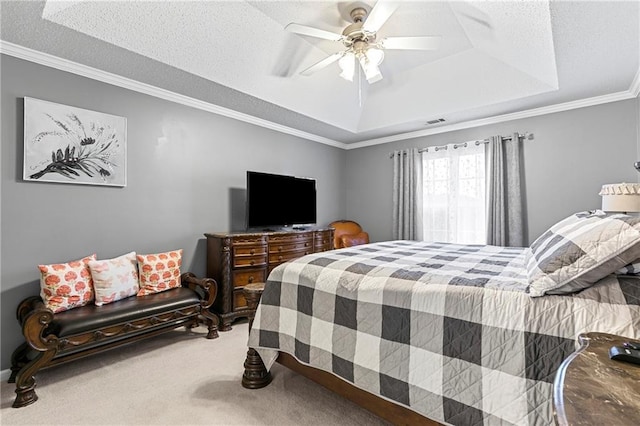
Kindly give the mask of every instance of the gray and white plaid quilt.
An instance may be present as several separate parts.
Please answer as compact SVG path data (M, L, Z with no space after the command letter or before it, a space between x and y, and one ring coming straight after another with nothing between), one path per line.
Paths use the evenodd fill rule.
M496 424L547 425L553 423L552 389L555 373L563 359L576 349L578 333L592 331L605 332L640 338L640 277L610 275L592 287L576 294L533 298L527 294L527 277L524 262L527 249L474 245L393 241L313 254L282 265L272 272L265 287L249 339L249 346L257 349L269 369L280 351L287 352L303 363L332 373L363 389L408 407L433 420L454 425L492 425Z

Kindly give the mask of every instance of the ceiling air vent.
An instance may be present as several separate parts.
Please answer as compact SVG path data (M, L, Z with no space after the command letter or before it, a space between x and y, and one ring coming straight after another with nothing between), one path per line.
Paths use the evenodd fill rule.
M426 122L426 125L431 125L438 124L446 121L445 120L444 118L437 118L439 119L430 120Z

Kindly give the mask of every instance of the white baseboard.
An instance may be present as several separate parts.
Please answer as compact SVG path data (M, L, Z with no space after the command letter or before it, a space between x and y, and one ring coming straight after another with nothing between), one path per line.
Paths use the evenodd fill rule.
M11 372L11 370L10 369L0 370L0 381L5 382L9 379Z

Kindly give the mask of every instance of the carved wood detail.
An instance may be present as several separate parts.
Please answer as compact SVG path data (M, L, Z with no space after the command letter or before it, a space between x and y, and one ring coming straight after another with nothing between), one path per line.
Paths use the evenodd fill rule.
M157 325L171 322L180 319L185 319L197 322L197 315L200 311L200 308L192 307L185 310L179 310L160 315L108 327L90 332L59 339L58 350L62 352L66 350L70 347L74 348L94 342L115 337L124 336L131 333L136 333L145 329L157 326Z
M198 326L202 317L208 323L207 339L218 338L217 329L220 320L208 310L217 296L217 282L210 278L198 279L193 273L186 273L181 276L182 286L192 289L198 296L199 302L190 306L174 309L169 302L164 312L141 318L145 310L131 312L132 318L121 323L87 331L76 335L60 337L51 332L56 314L46 308L40 297L35 296L22 300L17 309L17 318L21 325L25 342L18 346L11 356L11 375L9 382L16 382L16 397L12 407L21 407L34 403L38 398L35 392L36 383L35 374L41 369L67 362L172 330L183 325L187 327ZM28 353L36 350L36 356L29 360Z
M266 279L271 270L280 264L307 254L333 249L333 228L302 231L231 233L204 234L207 238L207 276L215 279L220 285L220 295L213 305L212 310L220 319L220 331L232 330L231 323L237 318L248 317L251 310L246 304L242 291L244 285L258 282L255 277L258 276L262 280ZM254 273L253 277L249 278L250 272Z

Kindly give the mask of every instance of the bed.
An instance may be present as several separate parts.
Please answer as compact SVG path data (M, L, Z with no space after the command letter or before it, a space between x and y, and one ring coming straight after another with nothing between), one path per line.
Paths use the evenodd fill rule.
M576 259L576 245L588 251L583 241L575 235L575 226L570 226L572 234L560 243L562 221L528 248L519 248L406 241L384 242L313 254L279 266L269 275L250 333L249 346L256 349L268 370L275 361L325 381L330 381L357 398L370 398L363 406L399 407L399 414L390 413L387 407L376 412L396 423L434 422L457 425L507 424L542 425L553 424L552 388L555 374L562 361L578 347L577 337L581 332L600 331L640 339L640 278L632 273L615 275L598 268L592 259ZM604 257L616 268L640 256L640 232L627 238L619 231L607 234L600 231L597 238L611 236L626 249ZM546 273L537 280L545 286L542 297L531 297L541 287L532 285L532 272L537 259ZM570 253L574 264L549 262L550 253ZM607 272L593 283L588 280ZM573 249L561 246L568 242ZM575 278L567 281L567 273Z

